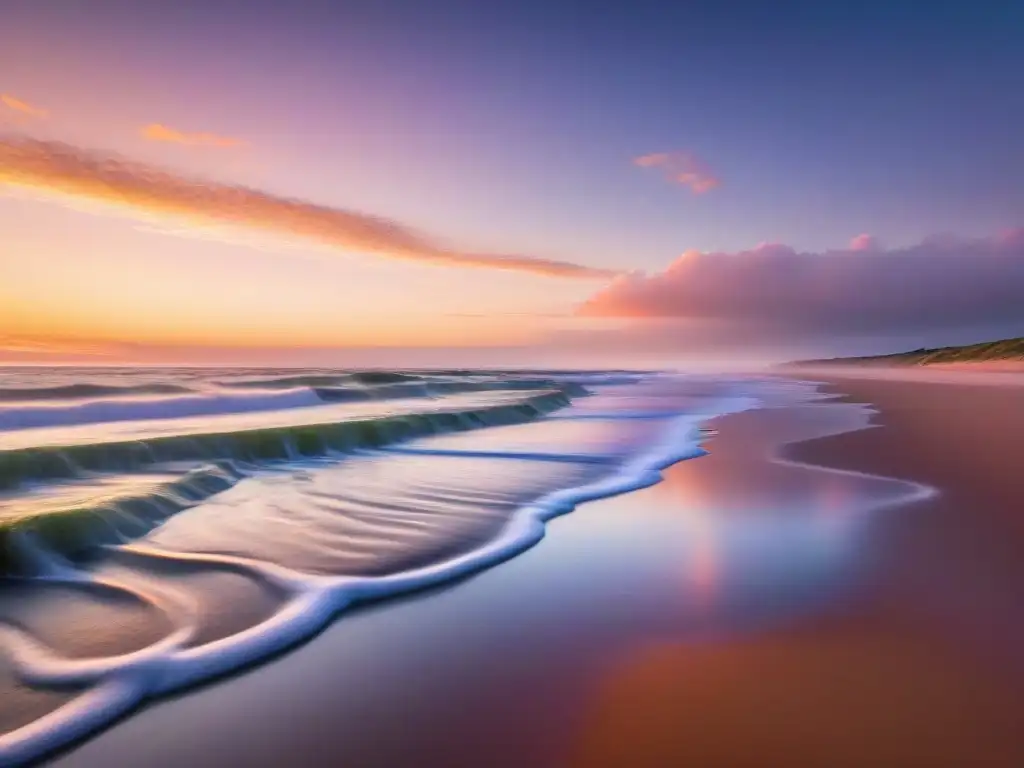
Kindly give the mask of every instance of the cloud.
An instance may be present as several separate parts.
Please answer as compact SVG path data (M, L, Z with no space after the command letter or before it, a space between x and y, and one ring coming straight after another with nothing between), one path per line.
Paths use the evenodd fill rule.
M858 235L850 241L850 251L875 251L879 249L878 240L872 235L863 234L865 235Z
M0 103L10 109L18 112L24 115L35 118L44 118L48 116L48 111L28 103L13 96L8 94L0 94Z
M243 140L202 132L185 132L160 124L151 124L142 128L140 132L143 137L153 141L181 144L191 146L200 146L226 148L237 147L244 144Z
M740 348L751 344L782 345L873 338L939 338L976 329L1006 329L1010 334L1024 331L1024 228L995 237L976 239L933 237L911 247L886 250L862 236L845 249L820 253L799 252L785 245L769 244L737 253L686 252L662 272L653 274L633 273L619 277L579 307L579 315L626 318L690 330L689 339L704 333L718 344Z
M65 144L24 138L0 138L0 184L84 202L99 203L139 215L157 215L196 225L228 225L299 237L338 249L444 265L521 271L554 277L579 278L610 277L614 272L565 261L527 255L480 253L451 249L420 232L392 220L351 210L321 205L246 187L201 181L151 166Z
M649 154L638 157L633 160L634 165L641 168L661 169L669 181L689 187L694 194L703 194L721 186L721 180L714 175L701 160L692 153L680 151L681 152L657 153Z

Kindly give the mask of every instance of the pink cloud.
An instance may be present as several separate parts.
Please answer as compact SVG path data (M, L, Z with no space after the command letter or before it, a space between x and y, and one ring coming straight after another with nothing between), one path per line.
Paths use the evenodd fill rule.
M665 153L652 153L635 158L633 162L637 167L661 169L668 180L674 183L689 187L694 194L703 194L720 186L722 181L697 157L693 153L682 151Z
M879 244L876 238L868 234L861 234L851 239L849 246L849 250L854 251L873 251L879 249Z
M715 328L722 342L741 345L755 338L780 342L812 337L884 335L1000 327L1014 333L1024 331L1024 233L1024 229L994 237L978 239L931 238L908 248L883 249L872 240L856 238L847 249L817 253L799 252L785 245L768 244L736 253L686 252L659 274L634 272L617 278L588 299L578 310L579 315L684 322L695 328Z

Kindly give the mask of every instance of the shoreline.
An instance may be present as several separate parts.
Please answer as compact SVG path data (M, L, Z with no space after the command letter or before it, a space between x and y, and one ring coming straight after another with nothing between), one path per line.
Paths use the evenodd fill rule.
M1024 443L1024 387L991 386L995 381L963 377L954 381L846 377L808 374L847 403L870 403L876 411L870 428L801 441L785 447L783 456L821 469L897 477L937 490L871 518L860 537L871 543L851 602L776 629L753 633L735 642L697 649L675 641L655 645L605 696L591 732L599 735L571 765L583 767L694 765L758 766L767 764L836 767L924 768L971 765L1010 768L1024 763L1024 661L1019 655L1024 629L1018 598L1024 587L1024 519L1015 509L1021 486L1013 463Z
M604 603L627 583L638 582L628 593L641 602L645 632L663 632L666 612L657 595L677 606L695 638L706 634L708 621L736 632L817 606L847 579L845 560L832 549L851 535L864 513L858 506L868 495L887 500L913 490L898 480L868 477L768 460L760 449L802 434L824 434L860 427L863 410L829 400L788 408L758 410L714 420L722 432L710 443L711 455L671 466L662 485L581 506L576 513L559 519L545 544L490 570L439 590L371 605L334 624L296 652L195 693L151 705L124 722L56 759L56 765L89 765L131 754L154 766L218 756L220 762L272 765L282 760L298 734L280 734L255 752L234 727L254 721L273 730L285 686L293 723L318 722L326 696L339 716L332 729L302 736L305 752L364 766L406 765L413 754L421 765L473 765L485 758L495 765L567 765L593 685L603 666L639 640L636 630L617 625L616 616L636 612L633 603ZM701 545L702 527L720 525L711 518L700 524L679 516L672 489L711 481L723 494L708 488L707 503L740 516L721 529L727 549L746 546L743 539L766 524L742 511L751 501L731 478L762 473L764 497L793 498L806 512L806 525L792 527L780 511L767 522L767 528L784 527L781 545L765 539L763 552L722 554L737 577L718 606L706 604ZM370 676L347 654L337 655L364 631L376 637L362 661L372 669L381 644L401 648ZM807 500L838 490L838 522L815 518ZM528 651L500 636L474 637L492 622L511 624ZM749 605L752 574L763 571L769 582L761 607ZM687 594L680 596L666 574L693 567ZM446 636L445 643L424 642L440 659L408 666L424 653L422 634ZM195 717L210 706L221 714L223 727L212 731ZM330 670L347 697L329 689L312 668ZM503 743L501 759L481 746L482 733ZM346 711L377 735L376 739L344 722ZM183 727L194 743L184 754L178 733ZM493 668L495 662L518 671L513 680ZM466 658L484 664L475 674L465 673ZM446 699L475 701L452 712ZM791 554L780 574L777 547ZM390 710L367 722L365 713L379 707ZM803 583L798 591L784 584L793 576ZM321 702L321 707L299 703L295 695ZM718 452L716 445L727 441L731 448ZM465 627L468 638L453 628ZM418 705L407 709L410 696Z
M917 590L918 605L934 613L934 619L951 623L984 646L981 655L993 654L1012 664L1003 671L1018 676L1024 704L1024 660L1016 651L1024 641L1024 619L1014 598L1024 587L1024 516L1018 511L1018 500L1024 497L1024 481L1015 462L1024 452L1024 386L1000 386L989 378L970 376L953 383L853 380L838 376L821 382L834 392L842 392L844 401L869 401L880 410L875 420L881 428L845 435L845 439L821 438L797 447L796 457L812 459L824 467L841 466L871 473L884 469L940 489L939 496L908 509L895 532L899 537L884 553L884 564L900 573L906 568L897 562L915 547L930 558L932 585L920 576L907 584ZM915 526L927 516L929 525Z
M702 454L698 437L706 416L686 413L671 419L664 440L607 476L547 494L517 509L497 535L468 551L442 561L386 575L346 576L309 576L238 557L163 552L134 545L127 550L178 565L211 563L238 567L281 591L287 599L281 610L259 625L201 646L188 646L159 656L147 650L98 661L97 681L59 707L22 728L0 736L0 756L12 764L32 762L87 741L110 724L121 722L149 704L198 686L206 686L256 667L265 658L272 658L316 636L353 606L415 593L473 575L509 560L538 544L546 535L546 524L590 501L618 496L659 482L663 468ZM44 657L37 674L46 679L51 676L63 684L90 683L93 673L88 660L51 663ZM723 397L718 404L722 414L743 406L740 398ZM116 680L107 670L120 664L124 672Z
M670 466L661 485L590 503L557 520L544 544L489 570L432 590L361 607L290 653L193 691L149 704L106 731L53 757L52 764L69 767L136 761L159 767L184 763L274 765L300 756L305 764L476 766L656 767L679 764L749 766L788 764L827 768L1024 765L1024 666L1018 652L1023 622L1012 612L1024 571L1011 556L1020 552L989 529L1014 522L990 506L961 506L979 489L973 473L992 451L1006 459L984 483L1012 481L1012 450L991 442L999 424L1013 449L1024 436L1024 415L1006 424L1006 404L1024 401L1024 390L1013 387L814 377L841 397L795 407L753 411L716 418L707 456ZM869 426L863 423L865 401L879 407ZM960 414L948 424L935 415Z

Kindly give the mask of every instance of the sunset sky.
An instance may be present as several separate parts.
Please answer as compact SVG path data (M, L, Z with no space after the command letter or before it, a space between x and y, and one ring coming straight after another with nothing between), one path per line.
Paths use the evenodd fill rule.
M692 360L762 360L794 355L862 352L1024 334L1024 39L1024 2L644 2L606 5L565 0L492 3L464 0L354 2L7 0L0 11L0 362L490 365L672 365Z

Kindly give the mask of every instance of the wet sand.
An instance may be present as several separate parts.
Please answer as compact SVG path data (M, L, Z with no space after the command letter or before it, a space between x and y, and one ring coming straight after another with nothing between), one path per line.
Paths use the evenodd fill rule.
M839 609L782 629L700 649L670 644L655 645L617 672L597 699L593 724L573 764L583 766L678 765L950 766L1024 766L1024 515L1021 511L1024 483L1018 464L1024 453L1024 389L1004 386L867 380L832 379L832 390L880 409L875 428L793 445L786 455L816 464L913 479L941 489L940 496L875 517L865 531L864 570L851 601Z
M236 677L149 707L53 762L67 767L117 764L439 766L1024 766L1024 633L1019 595L1024 594L1024 519L1017 463L1024 454L1024 389L858 380L834 382L856 401L877 403L883 427L820 438L854 427L862 417L855 407L820 405L746 413L720 419L710 456L680 463L666 472L665 482L643 491L590 504L552 523L542 545L501 566L447 587L350 613L300 649ZM792 459L929 483L942 489L940 497L903 505L921 491L916 485L768 461L782 443L810 439L786 451Z

